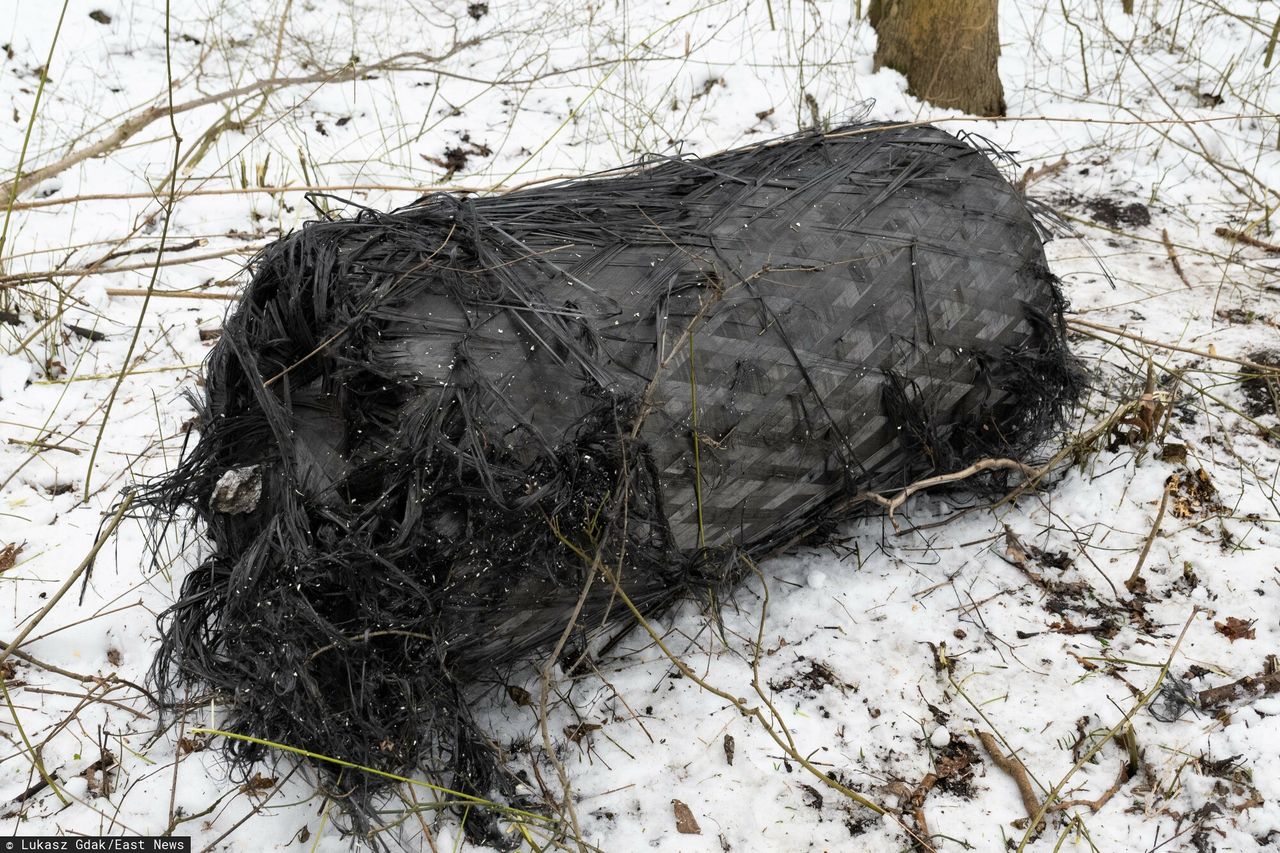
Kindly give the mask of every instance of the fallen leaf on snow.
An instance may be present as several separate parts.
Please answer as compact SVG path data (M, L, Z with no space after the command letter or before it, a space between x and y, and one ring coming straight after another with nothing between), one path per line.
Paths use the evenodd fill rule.
M578 743L589 734L602 728L601 724L587 723L582 723L575 726L565 727L564 732L565 736L574 743Z
M1214 625L1218 632L1225 636L1232 642L1242 639L1255 639L1256 633L1253 627L1255 620L1243 620L1236 617L1227 617L1225 622L1215 622Z
M6 571L12 568L16 564L17 558L22 552L26 543L9 543L0 549L0 572Z
M672 799L672 805L676 822L677 831L682 834L701 834L701 829L688 805L677 799Z

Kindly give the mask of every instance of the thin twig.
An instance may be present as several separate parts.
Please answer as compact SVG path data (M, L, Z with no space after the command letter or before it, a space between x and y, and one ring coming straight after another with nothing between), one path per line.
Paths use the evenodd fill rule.
M94 466L118 393L131 366L132 357L141 335L143 325L158 278L176 204L177 174L181 159L182 139L177 128L174 110L171 35L170 0L165 1L165 56L168 85L168 112L170 129L173 142L173 165L167 202L164 206L164 219L155 260L151 268L151 274L133 333L122 361L122 369L107 398L101 423L91 451L85 475L83 501L87 503L91 494L91 486Z
M1054 813L1081 806L1086 806L1096 813L1116 794L1131 777L1129 765L1126 763L1121 765L1115 781L1110 788L1097 798L1093 800L1079 799L1059 802L1050 807L1049 812Z
M1198 701L1202 709L1210 710L1237 700L1280 692L1280 669L1254 676L1246 676L1228 684L1199 691Z
M34 127L39 113L39 108L46 84L49 79L49 70L68 6L70 0L64 0L43 69L40 73L30 117L27 124L15 171L15 180L6 187L7 200L4 220L0 230L0 258L3 254L12 216L20 189L19 183L21 177Z
M0 663L4 662L24 641L93 563L97 555L122 520L126 511L135 499L133 493L127 493L121 502L114 515L101 531L93 547L79 565L68 577L57 591L52 594L44 606L0 653Z
M1262 250L1270 254L1280 255L1280 245L1260 240L1241 231L1224 227L1217 227L1214 233L1218 236L1236 242L1242 243Z
M1134 568L1131 574L1124 584L1132 594L1140 579L1140 573L1162 522L1170 495L1177 484L1178 480L1175 474L1167 479L1162 495L1155 520L1147 536Z
M1028 168L1024 174L1019 178L1015 185L1020 190L1024 191L1031 184L1059 173L1069 166L1069 162L1065 154L1058 161L1036 168Z
M1132 720L1157 694L1164 682L1175 658L1196 615L1202 611L1197 607L1193 607L1155 681L1118 723L1109 730L1106 737L1099 740L1079 758L1049 793L1021 839L1015 853L1023 852L1048 808L1056 801L1061 790L1074 775L1110 740L1126 727L1132 725Z
M223 259L236 254L254 254L268 244L252 244L247 246L235 246L205 253L140 262L108 267L100 266L104 259L82 268L72 268L60 270L43 270L9 275L0 278L0 287L14 287L21 283L37 281L46 281L59 278L81 277L150 270L156 267L180 266L202 261ZM163 254L172 254L173 250L162 246L158 251Z
M1036 476L1037 470L1017 460L1002 458L981 460L961 470L920 480L907 486L890 499L878 493L864 491L848 499L846 506L864 502L873 502L887 508L889 520L897 531L901 529L893 515L915 493L936 486L961 481L988 470L1014 470L1019 471L1029 478Z
M250 95L273 92L281 89L305 85L338 83L361 79L370 74L391 70L403 70L404 60L413 59L417 63L435 64L478 42L476 38L454 43L443 55L433 56L417 52L406 52L366 65L348 64L337 70L329 69L301 76L271 77L176 104L172 97L172 83L168 88L168 103L150 106L123 122L112 133L100 140L70 153L56 161L17 178L4 186L3 191L7 194L17 195L41 181L59 174L81 163L114 150L158 120L188 112L212 104L238 100ZM176 179L176 166L172 178Z
M0 692L11 714L14 725L27 751L30 755L32 764L48 787L52 789L64 807L70 804L64 793L56 783L53 776L46 769L42 755L42 747L37 747L32 744L20 719L3 678L0 676Z
M1169 235L1167 229L1162 229L1162 241L1166 249L1167 255L1172 267L1179 278L1188 289L1194 289L1183 270L1181 264Z
M15 438L8 438L7 443L11 445L25 446L43 450L58 450L75 455L80 455L81 451L75 448L66 447L36 440L27 440Z
M1078 329L1089 329L1101 331L1149 345L1161 349L1199 356L1203 358L1236 364L1264 374L1280 374L1280 368L1207 351L1182 346L1140 336L1118 328L1076 318L1067 319L1067 324Z
M145 290L140 290L116 288L106 288L105 293L111 297L172 298L203 300L232 301L238 300L242 294L236 292L232 293L197 291L154 290L149 293Z
M991 733L977 730L976 735L996 766L1003 770L1013 778L1017 786L1029 820L1040 820L1043 810L1023 763L1012 754L1007 756L1002 752L996 739Z

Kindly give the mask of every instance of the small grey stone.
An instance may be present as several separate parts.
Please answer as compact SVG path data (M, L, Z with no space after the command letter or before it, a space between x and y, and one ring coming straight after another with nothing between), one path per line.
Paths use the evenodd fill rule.
M254 465L229 470L222 475L214 488L210 501L211 508L216 512L228 514L246 514L255 510L261 498L263 482L260 466Z

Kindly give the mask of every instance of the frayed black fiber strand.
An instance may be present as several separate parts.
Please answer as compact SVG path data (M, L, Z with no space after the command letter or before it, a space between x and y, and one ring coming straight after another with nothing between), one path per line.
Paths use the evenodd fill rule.
M860 126L828 134L808 133L702 159L657 159L608 174L489 197L429 196L401 210L316 221L265 249L205 368L198 441L174 472L144 495L161 511L192 508L210 547L165 616L152 678L168 698L192 684L215 688L227 705L227 729L392 773L424 772L463 792L504 797L513 790L497 754L468 712L468 695L553 646L599 559L642 613L655 615L692 596L721 595L743 576L747 562L834 528L862 490L888 490L992 456L1023 458L1057 426L1079 383L1066 345L1061 295L1047 267L1037 219L984 153L935 128ZM612 584L597 578L575 624L575 642L625 629L633 621ZM349 771L329 777L357 831L374 827L381 779ZM232 740L227 746L241 769L266 756L265 748ZM473 814L468 825L493 844L501 835Z

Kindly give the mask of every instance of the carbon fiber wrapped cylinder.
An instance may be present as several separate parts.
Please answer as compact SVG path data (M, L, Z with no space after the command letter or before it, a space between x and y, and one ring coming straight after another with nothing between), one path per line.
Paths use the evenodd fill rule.
M163 688L194 680L222 689L240 731L386 769L445 767L485 788L463 693L552 645L576 611L574 642L633 622L614 584L645 614L739 578L745 562L825 531L859 508L860 493L890 489L991 456L1022 456L1044 437L1076 390L1056 285L1045 264L1042 233L1021 194L1007 183L985 153L935 128L858 126L779 140L702 159L657 159L610 174L490 197L429 196L402 210L314 222L265 250L207 365L201 437L182 465L152 496L157 504L193 506L212 544L165 620L156 676Z

